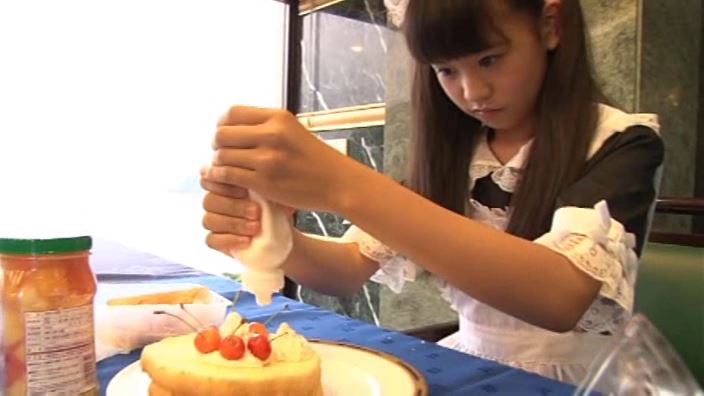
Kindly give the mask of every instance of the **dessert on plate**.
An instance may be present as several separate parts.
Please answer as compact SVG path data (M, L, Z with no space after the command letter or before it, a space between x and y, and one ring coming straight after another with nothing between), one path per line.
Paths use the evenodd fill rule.
M281 324L275 333L270 333L264 324L256 322L247 322L237 313L233 311L219 328L213 326L202 328L196 333L173 337L169 337L145 347L140 360L142 368L151 378L149 396L225 395L252 396L266 395L277 396L322 396L321 373L321 361L306 339L285 323Z

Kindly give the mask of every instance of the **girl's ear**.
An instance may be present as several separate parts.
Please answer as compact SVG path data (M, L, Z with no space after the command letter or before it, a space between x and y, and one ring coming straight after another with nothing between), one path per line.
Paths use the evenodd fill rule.
M562 0L546 0L542 16L541 25L541 37L543 44L547 50L555 50L559 44L561 33L561 16Z

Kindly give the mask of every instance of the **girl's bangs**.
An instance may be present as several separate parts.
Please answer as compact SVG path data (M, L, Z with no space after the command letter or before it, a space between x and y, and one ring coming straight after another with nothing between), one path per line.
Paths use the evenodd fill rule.
M420 63L429 64L452 60L471 54L478 53L491 47L491 37L502 36L492 22L492 11L489 4L492 0L410 0L406 14L403 29L407 44L412 56Z

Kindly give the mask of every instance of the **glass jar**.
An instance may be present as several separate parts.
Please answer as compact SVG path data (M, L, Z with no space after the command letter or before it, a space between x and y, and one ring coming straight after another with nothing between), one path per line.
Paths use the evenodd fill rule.
M98 395L94 338L93 301L96 293L96 280L88 262L92 240L88 236L71 238L49 239L0 239L0 262L3 277L2 294L2 305L3 325L2 344L5 355L4 384L0 393L9 396L49 394L64 395Z

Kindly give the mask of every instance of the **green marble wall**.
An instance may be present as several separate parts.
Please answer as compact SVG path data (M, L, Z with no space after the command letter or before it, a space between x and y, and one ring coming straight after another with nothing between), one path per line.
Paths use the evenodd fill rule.
M638 66L636 60L638 56L638 0L581 0L589 33L588 38L592 44L592 55L595 60L594 67L603 91L609 100L618 107L631 112L636 111L637 107L638 83Z
M700 134L698 120L698 112L702 105L699 91L702 65L700 53L702 44L702 2L698 0L642 0L641 77L639 104L640 111L655 112L659 113L663 129L662 133L667 151L663 179L661 185L661 196L691 197L695 193L697 157L704 157L704 151L697 149L697 138ZM656 216L653 229L680 232L691 232L691 217L671 215L669 216ZM701 172L699 183L704 183Z
M306 15L302 18L302 50L300 111L305 112L334 109L383 102L385 89L384 72L386 68L386 40L391 31L386 25L385 11L382 0L347 0ZM305 287L298 287L296 296L299 300L324 307L342 314L379 325L380 286L372 281L366 283L360 291L352 296L340 298L323 295ZM382 126L322 132L317 135L324 140L334 141L339 146L344 146L347 155L379 171L383 172L384 135ZM313 212L299 212L296 221L296 227L303 232L329 237L341 237L350 226L348 221L331 213Z
M384 157L384 172L397 180L403 179L408 155L411 113L410 98L410 87L411 75L410 58L402 36L397 33L388 40L389 58L393 60L387 63L386 82L386 108L387 112L384 131L385 150ZM387 287L382 287L380 293L380 321L382 325L395 329L404 330L431 324L456 320L457 315L441 297L431 278L427 276L420 276L415 282L407 283L401 294L395 294Z

